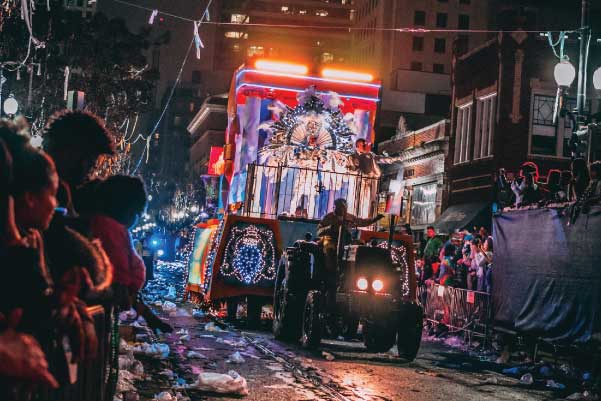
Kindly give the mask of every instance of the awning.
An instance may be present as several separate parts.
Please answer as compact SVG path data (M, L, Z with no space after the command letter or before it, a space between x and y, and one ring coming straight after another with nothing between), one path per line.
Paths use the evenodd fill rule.
M451 206L445 210L433 225L439 233L450 234L456 230L460 230L466 228L470 229L474 226L479 226L491 227L491 204L487 202L474 202L455 205Z

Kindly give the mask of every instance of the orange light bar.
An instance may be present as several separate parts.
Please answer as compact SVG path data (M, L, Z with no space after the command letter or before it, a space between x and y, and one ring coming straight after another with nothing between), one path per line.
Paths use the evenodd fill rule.
M308 72L308 67L304 65L284 62L275 61L267 60L257 60L255 63L255 69L276 72L295 74L300 75L306 75Z
M373 74L351 71L343 70L328 68L324 68L321 72L322 77L326 78L337 79L342 79L355 81L370 82L374 80Z

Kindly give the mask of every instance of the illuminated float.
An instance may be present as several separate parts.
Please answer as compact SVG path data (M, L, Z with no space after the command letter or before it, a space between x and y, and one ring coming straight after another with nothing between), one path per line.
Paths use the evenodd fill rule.
M319 219L332 210L335 199L346 198L349 212L360 217L368 217L375 214L377 206L378 177L363 175L349 164L349 158L353 154L355 141L361 137L370 145L374 138L374 124L379 105L381 85L370 74L326 68L315 74L310 74L307 66L268 60L258 60L253 63L244 65L235 72L230 90L228 106L228 125L223 156L223 176L228 186L226 214L221 221L210 221L197 227L189 265L190 271L187 290L189 294L206 301L213 301L245 296L272 297L274 281L279 260L283 250L308 233L314 234ZM369 240L369 234L361 233L362 239Z

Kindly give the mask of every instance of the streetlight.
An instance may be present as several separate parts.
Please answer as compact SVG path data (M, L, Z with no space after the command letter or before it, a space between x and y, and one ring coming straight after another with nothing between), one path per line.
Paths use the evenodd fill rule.
M600 67L594 72L593 77L593 83L594 87L597 91L601 91L601 67Z
M11 93L8 98L4 101L3 106L4 113L10 116L14 116L17 112L19 107L17 100L15 99L13 94Z
M574 80L576 76L576 72L575 68L569 61L565 60L561 60L555 67L554 72L554 77L556 82L558 86L562 88L566 88L570 87Z

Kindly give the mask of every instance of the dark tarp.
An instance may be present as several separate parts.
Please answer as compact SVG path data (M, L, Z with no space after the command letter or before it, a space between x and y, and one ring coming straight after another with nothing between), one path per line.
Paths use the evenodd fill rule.
M448 207L436 221L433 225L439 233L448 234L452 234L455 230L467 228L471 229L473 225L480 227L483 226L490 228L491 210L490 203L484 202L474 202L455 205Z
M568 226L562 209L540 209L510 212L493 217L494 257L492 278L493 315L497 324L537 336L549 341L561 343L587 342L593 333L600 333L601 277L601 207L594 207L588 215L581 215L574 224Z

